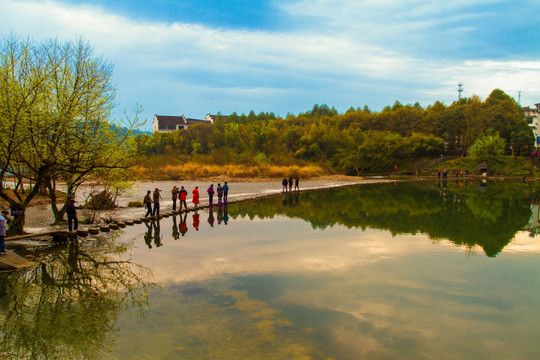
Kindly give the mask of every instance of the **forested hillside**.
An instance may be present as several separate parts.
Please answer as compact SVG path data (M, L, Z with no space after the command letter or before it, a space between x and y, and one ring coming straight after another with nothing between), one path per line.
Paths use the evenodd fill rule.
M439 102L424 108L417 103L413 105L403 105L398 102L376 113L367 107L351 109L342 114L326 105L315 105L312 110L296 115L289 114L286 118L277 117L272 113L231 114L225 121L219 117L214 124L204 124L192 126L187 129L166 133L144 134L134 137L133 145L141 156L152 158L161 156L174 163L190 162L221 165L232 164L251 166L280 165L288 166L313 164L333 172L347 174L387 171L397 164L423 158L439 158L443 153L454 154L459 148L466 149L481 135L488 131L497 133L506 141L506 153L514 155L527 154L533 144L533 136L516 101L499 89L495 89L484 102L477 96L461 99L448 106Z

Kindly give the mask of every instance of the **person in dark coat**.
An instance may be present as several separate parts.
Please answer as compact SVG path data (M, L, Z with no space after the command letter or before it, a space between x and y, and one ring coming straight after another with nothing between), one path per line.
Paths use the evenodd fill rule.
M291 176L288 181L289 189L289 191L292 191L293 184L293 180Z
M176 209L176 204L178 196L179 190L175 185L171 191L173 204L172 206L172 210L175 211Z
M70 232L71 232L73 228L75 231L78 229L78 220L77 213L75 205L75 201L73 198L69 204L68 204L66 208L66 212L68 220L68 228Z
M150 215L152 215L152 206L151 191L149 190L148 189L147 193L144 198L144 204L147 209L145 216L146 217Z
M155 187L155 191L153 193L153 198L154 208L152 214L154 217L155 215L159 216L160 208L160 199L162 199L160 192L160 189L156 188Z
M209 188L208 187L207 191L209 198L209 205L213 205L213 197L215 190L214 192L213 184L211 184Z
M219 182L217 188L218 204L222 204L223 192L223 188Z
M284 178L282 181L283 190L281 191L286 192L287 190L288 182L287 178Z

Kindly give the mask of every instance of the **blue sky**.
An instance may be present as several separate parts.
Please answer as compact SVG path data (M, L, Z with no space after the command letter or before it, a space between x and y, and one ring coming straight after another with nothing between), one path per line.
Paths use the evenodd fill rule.
M398 100L404 104L418 102L424 107L438 100L450 105L457 97L457 83L464 82L464 96L478 95L484 100L494 88L500 88L517 100L520 90L522 105L531 105L540 101L540 0L509 1L501 0L468 0L440 1L414 0L325 0L202 1L54 0L0 0L0 31L4 36L13 33L38 40L49 38L74 39L82 36L90 42L96 52L115 64L114 81L118 86L116 116L140 103L145 109L143 116L149 120L156 114L203 118L208 113L224 113L273 112L280 116L307 111L315 104L329 104L342 113L349 108L367 105L376 112Z

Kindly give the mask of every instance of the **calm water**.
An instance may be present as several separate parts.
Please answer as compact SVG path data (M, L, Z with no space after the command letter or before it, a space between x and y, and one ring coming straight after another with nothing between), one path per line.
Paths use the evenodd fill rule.
M536 184L463 182L363 185L294 194L232 204L225 208L166 218L157 223L136 225L77 245L26 250L24 255L47 263L33 270L2 277L0 284L1 358L181 359L540 359L540 241L536 234L539 216Z

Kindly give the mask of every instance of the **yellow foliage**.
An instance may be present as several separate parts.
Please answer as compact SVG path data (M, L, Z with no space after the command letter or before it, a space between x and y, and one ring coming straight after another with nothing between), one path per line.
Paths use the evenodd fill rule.
M154 180L159 179L165 180L170 179L191 179L222 176L226 176L232 178L277 178L293 176L297 176L303 179L320 176L326 174L324 169L315 165L301 166L284 166L272 165L263 167L231 164L222 165L208 164L202 164L191 162L180 164L165 163L162 161L155 161L132 167L131 170L133 177L137 179L150 179Z

